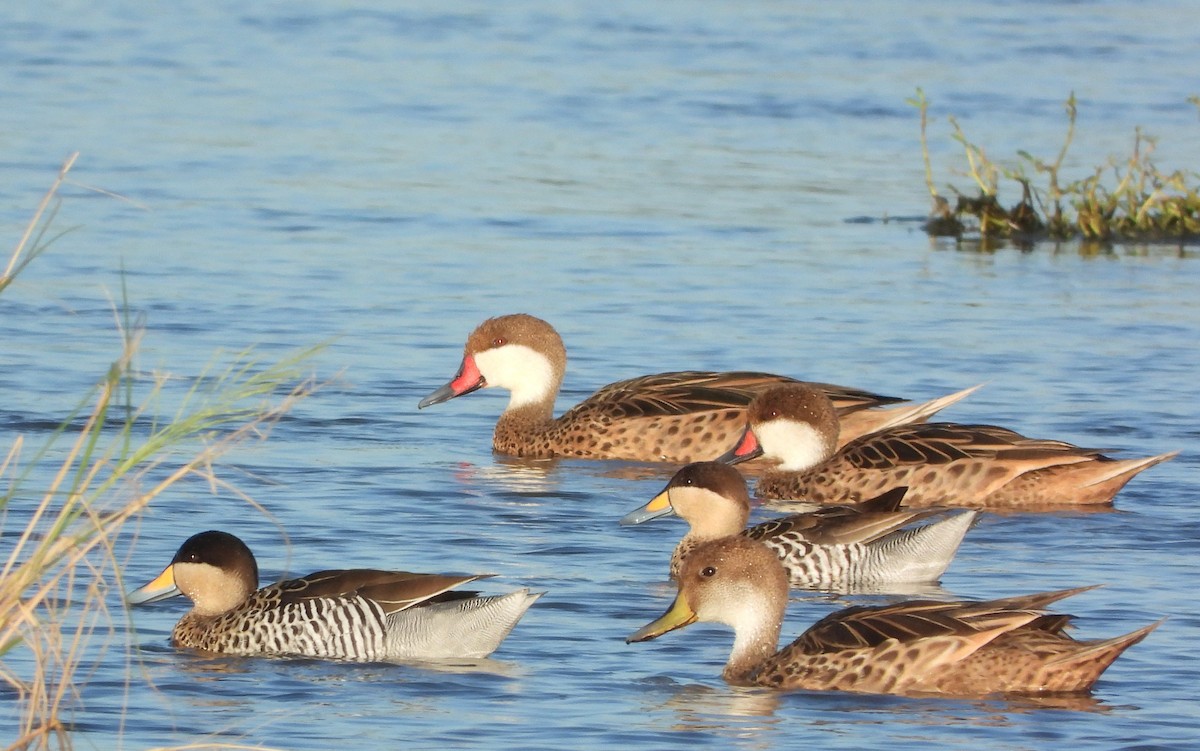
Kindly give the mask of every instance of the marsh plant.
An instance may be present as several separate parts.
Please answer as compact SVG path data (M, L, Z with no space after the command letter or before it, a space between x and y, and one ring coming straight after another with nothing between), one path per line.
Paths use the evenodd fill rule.
M921 142L926 182L934 206L924 228L931 236L977 237L983 242L1000 239L1026 244L1043 240L1124 241L1186 243L1200 241L1200 174L1185 170L1163 171L1152 159L1157 141L1139 128L1133 134L1131 153L1123 159L1113 159L1072 181L1062 174L1063 163L1076 135L1077 102L1073 93L1065 102L1066 134L1055 158L1049 162L1021 149L1014 164L1007 167L991 159L983 148L970 140L954 117L948 118L954 139L962 148L974 189L966 194L951 186L954 202L939 193L934 181L927 140L929 102L920 88L909 102L919 110ZM1000 190L1002 178L1019 187L1020 199L1007 206L1001 202ZM1189 100L1200 109L1200 96Z
M214 469L220 456L245 440L265 437L271 425L314 387L300 369L311 351L265 367L254 360L253 352L242 352L186 383L183 393L171 395L175 405L167 419L157 413L167 399L165 385L180 379L138 373L132 366L141 336L125 315L120 352L72 414L63 415L59 427L36 440L17 434L0 453L0 540L0 679L20 706L20 720L6 749L71 747L71 716L82 700L80 688L95 660L113 658L116 650L106 649L121 615L110 613L105 604L123 591L113 546L125 525L179 481L201 476L216 488L229 488ZM0 279L0 292L12 284L17 275L55 239L48 229L61 200L59 191L75 161L74 155L64 165L27 226Z

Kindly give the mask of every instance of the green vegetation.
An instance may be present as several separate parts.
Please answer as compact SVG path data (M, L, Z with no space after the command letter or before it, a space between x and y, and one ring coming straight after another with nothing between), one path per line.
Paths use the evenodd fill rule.
M220 457L244 440L264 437L273 423L315 387L300 369L312 350L272 365L262 366L246 351L193 380L168 419L160 420L154 412L167 397L164 388L169 379L140 376L130 367L140 338L137 331L124 330L122 351L94 388L30 456L25 435L0 452L0 535L7 541L0 576L0 679L21 702L21 721L6 749L70 748L69 715L79 704L79 687L106 642L97 645L99 635L111 636L113 621L105 600L123 592L113 546L123 526L173 485L186 477L202 477L216 488L229 488L212 469ZM13 252L0 283L1 291L52 242L47 228L61 200L57 194L74 162L71 156L42 201Z
M1067 132L1055 159L1049 162L1019 150L1016 166L1004 167L989 158L983 148L970 141L954 117L949 118L954 140L963 147L969 174L978 192L972 197L950 187L957 199L954 205L935 188L928 148L927 133L929 103L921 89L909 102L919 110L921 141L928 189L933 200L933 210L924 227L930 235L956 237L977 235L981 241L1004 240L1027 244L1042 240L1128 241L1185 243L1200 240L1200 173L1181 170L1163 172L1151 159L1157 140L1136 129L1131 153L1126 160L1111 160L1088 175L1068 183L1060 171L1074 138L1077 112L1074 93L1066 100ZM1020 185L1021 199L1007 209L999 200L1000 177ZM1189 100L1200 109L1200 96Z

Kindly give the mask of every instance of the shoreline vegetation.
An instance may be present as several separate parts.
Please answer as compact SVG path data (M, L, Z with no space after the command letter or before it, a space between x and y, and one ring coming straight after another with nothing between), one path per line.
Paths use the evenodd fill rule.
M111 602L124 602L116 544L127 523L181 480L199 478L212 488L260 507L216 473L217 461L240 443L265 439L276 421L320 386L304 373L305 362L320 348L307 349L274 364L260 364L251 349L221 358L196 377L139 372L132 366L142 337L125 304L118 319L122 343L110 368L55 429L33 439L20 433L0 450L0 535L8 540L0 565L0 680L20 709L19 725L2 747L8 750L72 748L72 713L83 708L82 689L93 665L112 645L127 651L126 639L114 639L124 612L113 614ZM0 280L0 293L63 232L49 233L62 201L59 192L79 154L67 158L13 251ZM168 417L162 417L167 402L174 402ZM186 384L182 394L174 391L179 382ZM137 661L131 650L122 659Z
M962 146L975 193L971 196L950 185L955 201L937 192L928 149L929 102L921 88L908 101L920 114L920 137L926 185L934 205L922 228L932 237L951 237L960 241L977 240L985 250L1005 241L1025 249L1037 242L1079 241L1106 244L1121 242L1155 243L1183 245L1200 241L1200 173L1186 170L1163 171L1152 159L1157 139L1136 128L1131 153L1125 160L1112 159L1081 178L1069 181L1060 171L1075 135L1077 103L1073 92L1065 102L1067 125L1063 143L1052 162L1020 149L1014 166L1006 166L992 160L983 148L970 140L954 117L948 117L953 139ZM1000 201L1001 178L1018 185L1021 199L1007 207ZM1188 100L1200 110L1200 95Z
M250 349L216 359L203 373L185 376L140 372L134 365L143 333L126 301L113 313L122 340L112 364L53 431L16 435L0 452L0 533L8 542L0 559L0 683L16 699L20 721L3 750L72 748L72 714L84 708L83 689L93 664L115 645L132 664L137 660L116 622L123 620L132 633L126 612L112 613L112 602L124 602L118 544L129 541L126 525L178 483L189 478L263 509L215 471L224 454L251 440L266 440L274 423L320 386L303 369L320 347L303 350L276 363L261 363ZM963 147L975 196L950 187L955 204L935 187L927 141L929 102L920 89L909 102L918 108L926 184L935 207L923 227L930 236L979 241L984 249L1005 242L1025 248L1042 241L1193 243L1200 239L1200 175L1188 170L1162 171L1152 160L1156 140L1137 128L1130 157L1106 163L1082 178L1068 181L1060 172L1075 135L1077 107L1073 93L1065 103L1067 126L1063 144L1052 162L1018 150L1016 166L1001 166L970 140L952 116L953 139ZM64 163L37 207L0 274L0 294L34 261L68 231L51 230L63 201L60 191L79 156L73 153ZM1020 200L1006 208L999 196L1002 177L1020 187ZM1200 109L1200 96L1189 100Z

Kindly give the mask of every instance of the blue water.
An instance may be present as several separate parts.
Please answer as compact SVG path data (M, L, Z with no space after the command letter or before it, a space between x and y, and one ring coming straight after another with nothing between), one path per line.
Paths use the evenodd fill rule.
M316 750L347 742L418 748L879 748L1194 748L1199 733L1196 707L1195 492L1200 265L1193 248L1121 246L1093 253L1074 245L983 253L929 240L909 218L927 211L915 111L904 102L921 86L933 103L930 143L937 182L972 189L946 116L1007 164L1019 148L1052 159L1066 130L1062 103L1073 90L1079 100L1079 130L1064 168L1076 179L1129 150L1136 125L1160 138L1156 157L1167 170L1200 164L1194 76L1200 61L1200 25L1189 2L862 4L756 3L385 3L348 10L325 4L10 3L0 10L0 217L12 244L67 153L81 151L53 228L67 231L1 295L4 451L18 435L35 448L118 356L121 300L144 322L138 393L165 377L160 413L168 416L197 375L248 345L265 361L326 342L309 367L326 385L260 442L236 449L216 470L270 512L265 516L228 489L189 479L155 502L118 551L131 586L157 573L188 534L215 526L239 534L257 551L265 579L341 565L495 573L489 592L524 586L547 591L492 659L471 665L363 666L289 660L201 659L166 645L182 601L140 608L126 622L116 586L109 593L113 633L103 632L71 717L78 747L136 748L214 740ZM945 414L1142 456L1180 448L1181 456L1140 476L1119 496L1116 513L989 516L971 532L941 585L946 594L980 598L1092 583L1108 585L1067 602L1083 637L1113 636L1167 615L1168 622L1108 671L1090 701L1049 708L1025 701L952 701L731 689L718 678L731 638L707 625L628 647L622 640L670 602L665 566L680 524L620 529L615 520L659 490L672 468L584 462L522 464L491 455L490 432L504 397L488 391L417 413L416 401L454 374L466 335L483 317L520 310L555 323L571 355L562 406L613 380L658 370L755 368L924 399L986 381L986 388ZM785 635L857 599L795 593ZM9 509L4 532L27 516L30 491ZM31 488L48 481L49 467L32 470ZM6 658L14 671L27 669L19 650Z

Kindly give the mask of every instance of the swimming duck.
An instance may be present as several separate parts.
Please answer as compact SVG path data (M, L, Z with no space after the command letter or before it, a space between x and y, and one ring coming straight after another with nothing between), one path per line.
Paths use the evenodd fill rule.
M972 510L943 520L906 529L907 525L937 514L939 510L898 509L907 489L898 488L857 506L830 506L765 522L746 528L751 506L744 479L735 468L718 462L699 462L682 467L649 503L623 517L620 524L636 524L676 513L690 524L690 529L672 553L669 576L678 580L681 559L703 541L740 534L765 544L783 563L793 586L822 588L936 581L945 571L977 514Z
M322 571L258 589L258 566L249 548L235 536L218 530L196 534L184 542L162 575L126 596L130 604L153 602L183 593L194 606L174 627L170 641L176 646L237 655L286 655L361 661L485 657L494 651L540 594L521 590L498 596L478 596L473 592L455 592L450 590L489 575L446 575L360 569Z
M698 621L723 623L734 629L735 639L723 676L729 683L786 689L835 690L893 694L943 694L959 696L1086 691L1124 650L1146 637L1159 623L1108 640L1076 641L1063 632L1071 616L1046 613L1048 605L1091 588L1086 587L980 602L916 600L875 607L851 607L824 617L784 649L776 651L788 597L788 579L777 557L759 542L736 536L702 543L684 558L676 598L665 614L632 634L626 642L645 641Z
M745 408L755 394L776 384L797 382L789 377L761 373L690 371L660 373L608 384L557 419L552 415L568 359L562 339L549 323L528 314L513 314L490 319L478 326L468 338L461 365L453 379L421 400L417 407L423 408L485 388L500 387L511 392L510 402L496 424L492 446L498 453L529 458L567 457L681 463L716 458L742 433ZM921 420L969 394L973 388L921 404L879 409L904 400L837 385L816 384L837 405L846 438L904 421Z
M839 417L827 396L804 383L775 387L758 395L747 409L747 425L740 441L719 460L732 463L763 454L778 463L761 474L755 492L763 498L800 498L813 503L854 503L899 486L907 486L905 506L971 506L993 508L1105 504L1139 472L1176 456L1177 451L1142 459L1114 460L1097 451L1060 441L1028 438L1009 429L987 424L925 423L895 426L858 438L838 448Z

